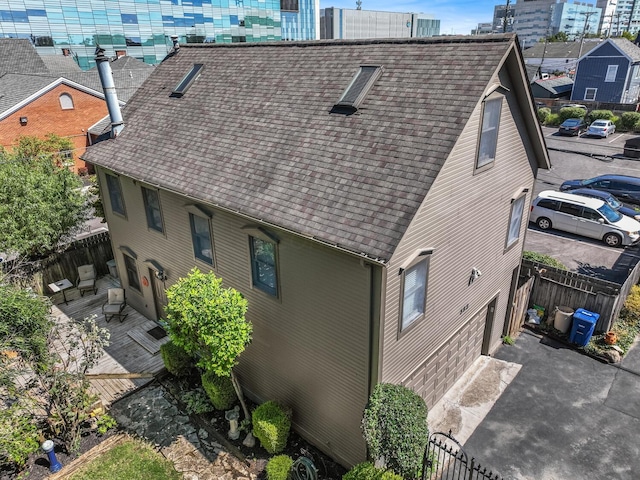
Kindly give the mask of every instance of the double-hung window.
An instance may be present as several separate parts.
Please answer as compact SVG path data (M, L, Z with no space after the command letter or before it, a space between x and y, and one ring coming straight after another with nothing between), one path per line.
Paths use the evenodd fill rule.
M418 257L421 259L402 271L402 280L401 284L402 298L400 318L400 331L402 331L420 319L424 317L426 305L427 284L429 265L429 256L425 257Z
M597 88L585 88L584 100L589 101L594 101L596 100Z
M476 165L476 170L490 168L495 159L497 147L498 133L501 112L502 100L502 95L494 98L490 98L484 101L482 109L482 116L480 136L478 146Z
M124 260L128 283L129 287L141 293L141 289L138 270L135 259L125 253L123 256Z
M164 233L164 228L162 214L160 204L159 194L157 190L141 187L146 214L148 228L152 229L161 233Z
M526 194L523 193L513 200L512 198L508 233L507 236L506 247L507 249L519 241L522 220L526 198Z
M189 213L192 239L195 257L200 260L208 264L213 266L214 262L212 238L210 224L210 219L205 217Z
M120 182L119 178L113 175L107 174L105 175L110 201L112 213L113 212L126 217L126 211Z
M608 66L604 82L615 82L618 69L618 65L608 65Z
M276 243L268 241L258 237L250 236L250 248L252 275L252 282L255 287L277 298L278 294L277 268L276 255Z

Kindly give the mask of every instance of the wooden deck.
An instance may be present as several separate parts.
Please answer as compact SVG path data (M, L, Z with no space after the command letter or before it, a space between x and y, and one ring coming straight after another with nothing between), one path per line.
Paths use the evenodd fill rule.
M156 341L147 331L157 326L155 322L146 318L130 306L126 306L124 312L128 314L122 323L116 318L107 323L102 312L102 306L107 300L107 288L119 286L119 282L108 275L97 280L98 291L95 295L88 291L81 297L78 289L72 288L65 291L68 304L64 303L62 293L55 293L51 298L53 303L52 314L57 317L65 316L79 320L96 314L98 326L107 328L110 332L110 342L98 364L89 372L93 391L99 396L106 407L126 393L148 382L165 367L159 352L160 345L168 341L168 336Z

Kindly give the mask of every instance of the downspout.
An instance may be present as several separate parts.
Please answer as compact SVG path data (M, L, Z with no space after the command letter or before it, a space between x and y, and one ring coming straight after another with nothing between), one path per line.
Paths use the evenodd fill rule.
M98 46L96 49L96 55L95 59L108 110L111 121L111 138L116 138L119 133L124 129L124 124L122 115L117 97L111 68L109 63L109 59L104 55L104 50Z

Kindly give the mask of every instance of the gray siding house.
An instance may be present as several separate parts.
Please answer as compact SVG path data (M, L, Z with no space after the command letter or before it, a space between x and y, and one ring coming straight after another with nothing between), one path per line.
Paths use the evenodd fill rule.
M125 128L118 137L92 146L84 157L96 165L119 272L130 305L154 320L163 316L164 290L195 266L223 277L224 283L241 291L250 302L247 317L254 325L253 341L241 356L238 374L249 396L258 402L274 399L293 408L293 422L299 433L347 466L365 459L366 449L359 426L370 391L377 382L400 383L417 391L432 407L479 355L492 353L499 345L519 266L536 171L550 164L536 114L519 45L512 34L482 37L449 37L422 39L298 42L186 46L171 53L132 97L124 114Z
M640 94L640 48L629 40L622 38L609 38L585 55L579 61L574 80L574 85L570 100L625 104L637 102Z

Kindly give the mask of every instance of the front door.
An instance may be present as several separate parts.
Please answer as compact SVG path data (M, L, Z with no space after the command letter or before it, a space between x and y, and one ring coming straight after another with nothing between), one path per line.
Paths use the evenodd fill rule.
M157 272L153 269L149 268L149 277L151 280L155 308L156 310L157 320L166 319L166 315L164 307L167 305L167 301L164 282L157 278Z

